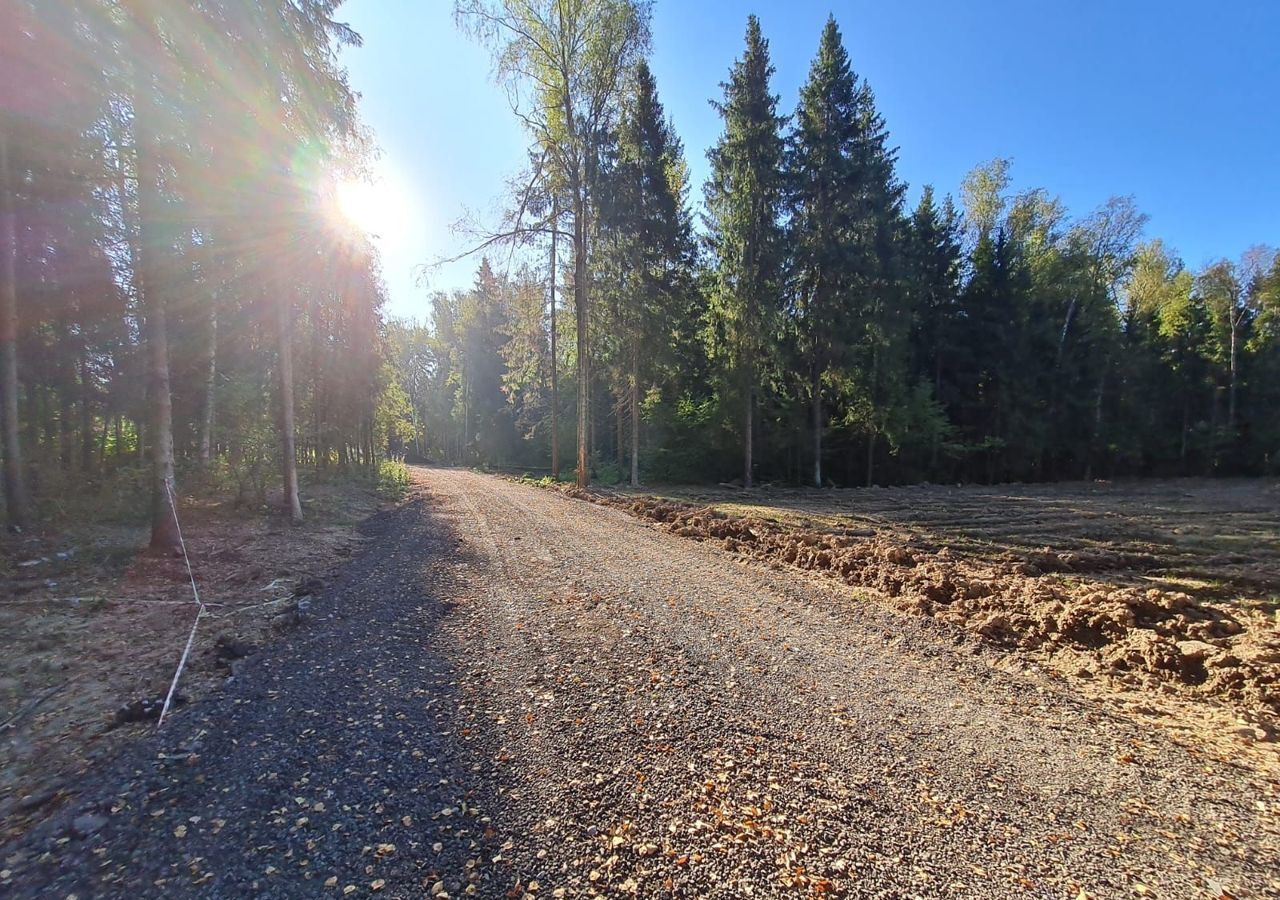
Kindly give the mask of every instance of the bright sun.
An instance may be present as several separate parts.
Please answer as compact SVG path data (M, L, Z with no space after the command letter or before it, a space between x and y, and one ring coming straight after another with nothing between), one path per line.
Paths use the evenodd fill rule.
M400 238L410 225L411 213L409 202L405 193L396 189L386 177L377 177L372 181L355 180L338 182L335 189L335 198L339 211L349 222L367 233L384 239L393 240Z

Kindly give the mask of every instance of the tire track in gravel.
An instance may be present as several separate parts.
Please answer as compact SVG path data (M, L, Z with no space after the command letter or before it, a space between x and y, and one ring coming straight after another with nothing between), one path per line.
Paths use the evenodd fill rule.
M1206 762L1039 679L1003 675L935 630L857 600L824 582L735 564L722 552L666 535L616 511L473 473L437 471L427 476L443 503L460 497L457 531L484 535L482 559L474 573L489 599L456 624L480 642L467 654L499 689L486 723L505 762L502 780L519 798L498 811L505 832L525 836L509 850L525 880L577 893L702 896L793 895L797 890L863 896L1132 896L1139 886L1158 896L1266 895L1275 859L1274 785L1255 784L1242 793L1242 772ZM536 700L545 685L554 685L553 700Z

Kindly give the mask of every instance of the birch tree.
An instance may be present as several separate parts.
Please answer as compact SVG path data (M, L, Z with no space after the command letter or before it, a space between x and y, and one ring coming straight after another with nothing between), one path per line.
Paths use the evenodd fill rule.
M577 483L582 488L590 483L589 435L590 423L591 348L589 325L591 311L589 245L602 138L615 125L625 76L648 49L651 3L646 0L459 0L455 8L456 18L492 50L497 79L506 86L513 111L525 127L534 145L545 154L558 183L563 185L569 203L564 212L572 221L571 243L573 256L572 283L577 342Z

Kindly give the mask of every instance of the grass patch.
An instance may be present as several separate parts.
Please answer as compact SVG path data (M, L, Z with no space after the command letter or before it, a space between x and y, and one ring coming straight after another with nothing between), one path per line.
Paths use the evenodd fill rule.
M389 501L398 502L406 497L409 491L410 477L407 465L402 460L384 460L379 467L376 485L376 490L379 496Z

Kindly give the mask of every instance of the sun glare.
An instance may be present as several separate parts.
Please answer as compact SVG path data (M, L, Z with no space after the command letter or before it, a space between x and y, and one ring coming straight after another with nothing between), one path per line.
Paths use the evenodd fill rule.
M398 190L386 177L380 176L373 181L361 180L341 181L335 187L335 198L338 209L342 216L354 226L371 235L390 240L398 239L409 226L411 215L409 200L403 191Z

